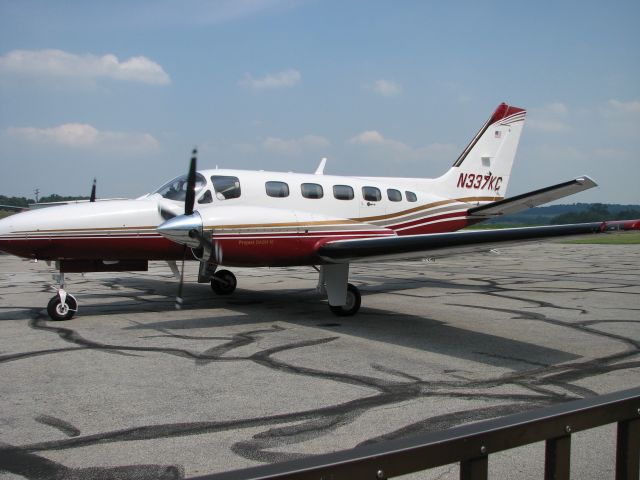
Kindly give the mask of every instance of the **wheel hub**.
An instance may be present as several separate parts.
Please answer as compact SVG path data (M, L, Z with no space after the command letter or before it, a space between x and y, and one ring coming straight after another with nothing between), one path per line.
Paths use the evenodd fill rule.
M64 316L68 314L69 310L69 306L65 303L61 303L56 306L56 311L59 315Z

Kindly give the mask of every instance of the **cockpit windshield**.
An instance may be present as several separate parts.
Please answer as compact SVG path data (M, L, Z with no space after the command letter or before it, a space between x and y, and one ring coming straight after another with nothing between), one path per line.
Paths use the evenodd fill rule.
M186 196L187 186L187 175L182 175L166 183L154 192L159 194L163 197L167 199L179 201L184 201ZM205 177L198 173L196 173L195 194L197 195L200 191L206 185L206 181Z

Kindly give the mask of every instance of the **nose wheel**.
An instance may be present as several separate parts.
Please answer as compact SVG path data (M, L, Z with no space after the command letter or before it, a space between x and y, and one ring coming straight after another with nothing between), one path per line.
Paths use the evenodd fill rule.
M211 281L211 287L213 291L217 294L222 295L228 295L234 292L236 288L237 284L237 280L234 274L227 270L219 270L212 276Z
M68 294L63 290L60 290L55 296L50 299L47 307L47 311L50 317L54 321L62 321L71 319L74 316L78 309L78 304L76 299L72 295Z
M64 321L72 318L78 310L78 303L75 297L67 293L64 288L65 284L65 279L64 274L62 271L57 277L59 285L56 295L51 298L47 306L47 312L53 321Z

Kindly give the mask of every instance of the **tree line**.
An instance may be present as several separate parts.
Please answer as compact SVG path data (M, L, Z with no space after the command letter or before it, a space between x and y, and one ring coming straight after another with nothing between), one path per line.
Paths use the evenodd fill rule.
M552 224L584 223L589 222L593 222L605 220L627 220L640 219L640 208L628 208L612 212L606 204L596 203L591 205L585 210L574 212L567 212L556 216L551 219Z
M34 199L30 198L0 195L0 205L3 205L19 207L28 208L30 204L37 203ZM50 194L52 195L45 196L38 199L39 203L58 202L77 200L85 200L90 198L87 196L64 196L56 194Z

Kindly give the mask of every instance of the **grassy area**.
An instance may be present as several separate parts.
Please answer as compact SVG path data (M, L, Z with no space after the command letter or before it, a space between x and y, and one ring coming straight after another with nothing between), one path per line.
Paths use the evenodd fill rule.
M640 232L634 232L623 232L594 235L586 238L573 240L568 240L561 243L569 244L592 244L615 245L631 245L640 244Z
M572 244L591 244L614 245L631 245L640 244L640 232L632 231L634 232L620 232L592 235L580 239L559 241L559 243ZM467 227L463 230L472 230L495 229L527 227L532 226L533 225L505 224L479 224Z
M12 211L0 210L0 219L7 217L15 213L15 211Z

